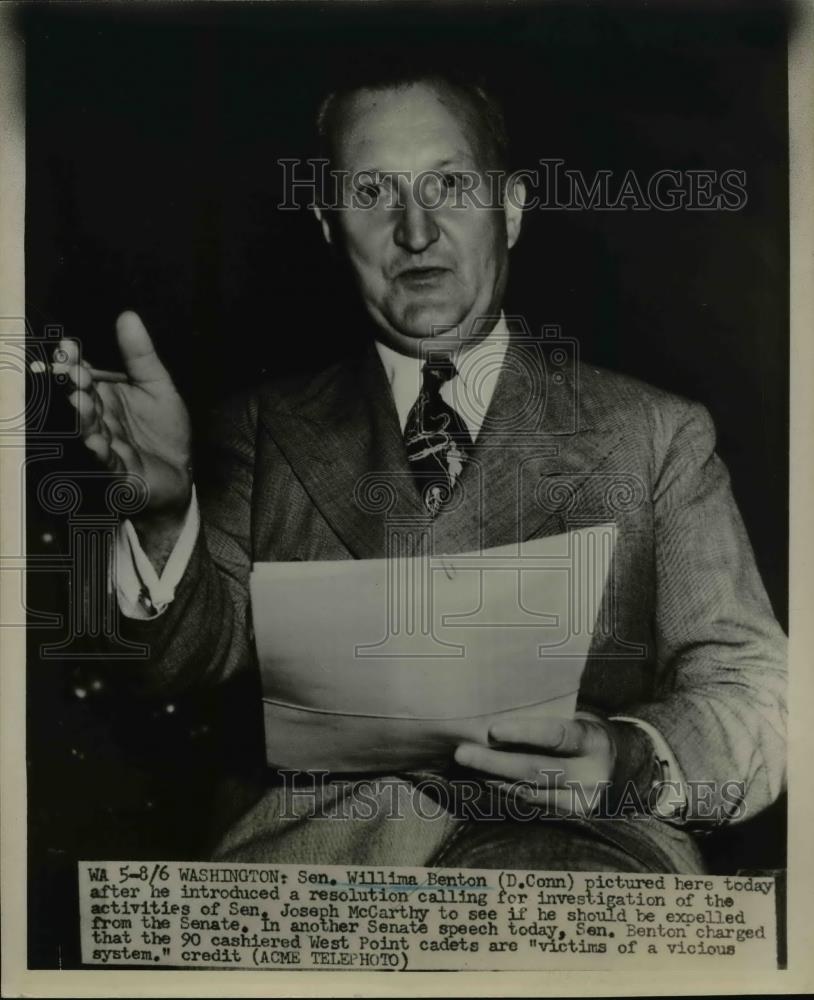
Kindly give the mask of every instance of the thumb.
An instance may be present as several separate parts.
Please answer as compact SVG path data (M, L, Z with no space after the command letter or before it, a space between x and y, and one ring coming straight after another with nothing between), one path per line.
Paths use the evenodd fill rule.
M134 382L146 382L162 380L170 380L169 374L156 352L151 338L140 318L134 311L124 311L116 321L117 340L126 372Z

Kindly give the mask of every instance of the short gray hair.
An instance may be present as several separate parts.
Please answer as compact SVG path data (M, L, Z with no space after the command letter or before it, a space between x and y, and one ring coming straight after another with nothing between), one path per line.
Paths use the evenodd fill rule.
M337 122L337 113L343 99L361 90L385 90L400 89L418 83L429 83L447 87L463 96L474 112L489 147L489 155L496 168L508 171L510 157L509 142L504 113L500 101L482 77L426 64L396 61L390 64L351 70L327 94L320 103L316 119L316 129L322 157L331 160L332 141Z

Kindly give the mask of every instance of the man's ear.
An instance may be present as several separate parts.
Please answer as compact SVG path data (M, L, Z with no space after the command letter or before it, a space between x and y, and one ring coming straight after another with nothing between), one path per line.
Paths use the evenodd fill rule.
M329 246L333 244L333 236L326 210L318 206L313 206L312 210L321 227L324 239Z
M512 248L518 240L522 224L522 217L527 195L525 183L520 177L512 175L508 178L504 195L503 204L506 224L508 248Z

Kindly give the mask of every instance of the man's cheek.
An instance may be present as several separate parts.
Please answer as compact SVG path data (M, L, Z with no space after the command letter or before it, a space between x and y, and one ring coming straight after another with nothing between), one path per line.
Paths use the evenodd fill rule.
M368 301L379 304L392 296L392 288L386 279L378 262L364 259L353 265L363 295Z
M349 240L347 244L350 262L359 279L366 285L373 279L375 272L381 270L381 256L370 246L369 242L356 240Z

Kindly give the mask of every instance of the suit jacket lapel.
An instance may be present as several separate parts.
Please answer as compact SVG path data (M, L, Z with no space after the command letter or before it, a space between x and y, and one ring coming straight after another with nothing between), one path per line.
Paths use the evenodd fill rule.
M429 523L407 462L402 435L392 397L378 354L372 345L359 356L334 366L315 378L277 390L266 397L260 411L261 424L272 437L316 507L355 558L382 558L386 553L387 530L430 527L432 550L439 554L474 551L565 531L573 511L585 512L593 476L619 446L624 430L605 407L598 409L590 392L578 380L579 366L553 365L541 339L515 333L512 337L486 418L469 462L459 480L452 502Z
M260 411L260 421L285 456L307 494L355 558L379 558L385 554L385 519L415 520L424 514L409 470L395 406L378 354L372 345L359 356L340 363L302 385L284 387L266 399Z

